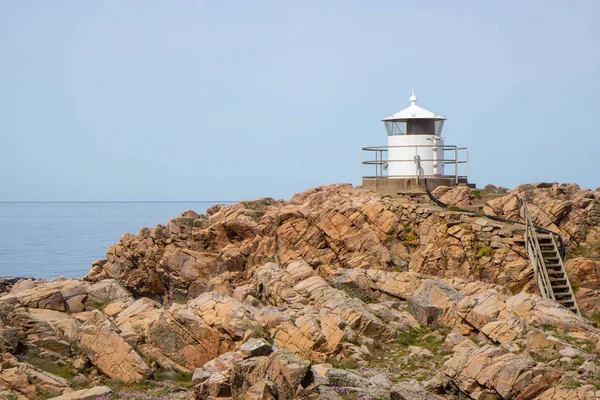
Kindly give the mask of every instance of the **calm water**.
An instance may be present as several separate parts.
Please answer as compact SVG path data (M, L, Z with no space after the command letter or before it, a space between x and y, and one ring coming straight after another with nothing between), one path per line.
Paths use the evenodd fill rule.
M106 250L110 245L118 242L121 235L126 232L137 233L142 226L152 227L159 223L165 224L169 220L190 209L202 214L216 202L148 202L104 203L97 203L0 203L0 276L31 276L40 278L69 277L82 277L90 270L92 261L105 257Z

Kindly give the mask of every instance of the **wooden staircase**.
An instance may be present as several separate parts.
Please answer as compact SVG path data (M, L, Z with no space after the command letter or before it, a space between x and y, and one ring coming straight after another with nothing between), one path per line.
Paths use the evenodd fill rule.
M576 314L581 315L570 283L564 267L562 258L554 236L553 234L546 234L538 233L531 220L525 199L523 199L523 214L525 222L525 241L531 264L534 271L534 278L537 283L543 298L550 298Z

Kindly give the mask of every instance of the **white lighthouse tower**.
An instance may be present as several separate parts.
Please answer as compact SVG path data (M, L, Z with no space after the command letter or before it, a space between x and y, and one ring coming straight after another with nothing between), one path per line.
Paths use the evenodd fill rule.
M441 135L446 118L419 106L413 89L408 107L382 120L387 131L387 146L375 146L363 148L362 165L372 172L362 176L363 186L384 194L392 195L410 193L422 193L441 185L448 186L469 185L467 174L468 151L466 147L459 147L445 144L445 140Z
M393 178L404 177L411 177L417 174L422 177L431 176L444 176L444 140L441 136L443 124L446 119L417 105L417 98L413 90L410 100L410 106L388 117L383 119L388 137L388 176Z

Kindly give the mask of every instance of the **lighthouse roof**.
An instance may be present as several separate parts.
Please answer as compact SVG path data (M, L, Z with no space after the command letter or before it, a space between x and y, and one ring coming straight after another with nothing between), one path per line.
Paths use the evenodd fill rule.
M446 118L442 116L436 114L417 105L417 98L414 93L414 88L412 95L410 98L410 106L396 113L391 115L382 121L399 121L413 119L426 119L445 120Z

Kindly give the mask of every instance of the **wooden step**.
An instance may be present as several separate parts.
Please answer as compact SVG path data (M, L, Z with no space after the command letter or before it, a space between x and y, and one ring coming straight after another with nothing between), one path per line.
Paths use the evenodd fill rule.
M565 281L568 279L565 277L565 273L562 271L549 270L548 273L549 278L550 276L550 281Z
M561 299L565 297L572 297L574 296L570 293L572 292L562 292L556 293L555 291L554 296L554 297L558 298L560 297Z
M566 279L552 279L551 277L550 281L552 285L561 286L562 285L566 285ZM556 286L552 286L554 287Z
M563 279L565 278L564 275L562 275L560 274L564 274L564 272L561 267L547 267L547 272L549 276L552 275L556 275L555 278L557 278L559 277Z
M562 299L556 300L557 303L566 307L574 306L575 304L575 300L574 302L573 298L566 298Z

